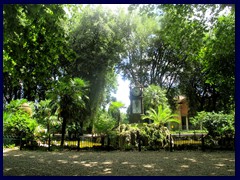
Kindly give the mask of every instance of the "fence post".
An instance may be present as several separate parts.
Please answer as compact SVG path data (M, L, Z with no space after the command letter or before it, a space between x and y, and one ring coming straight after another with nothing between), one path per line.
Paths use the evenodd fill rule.
M101 146L104 147L104 144L105 136L102 135L101 138Z
M21 132L20 139L20 150L22 150L24 144L23 143L23 132Z
M139 131L137 131L138 147L140 153L141 150L141 139Z
M170 133L170 152L173 152L172 143L172 135Z
M202 144L202 151L205 151L204 139L204 135L202 133L202 140L201 138Z
M80 149L80 136L78 136L77 149L78 152Z
M51 151L51 146L50 148L51 144L51 139L49 131L48 134L49 132L48 139L48 151Z
M107 148L109 152L110 150L110 138L108 134L107 139Z

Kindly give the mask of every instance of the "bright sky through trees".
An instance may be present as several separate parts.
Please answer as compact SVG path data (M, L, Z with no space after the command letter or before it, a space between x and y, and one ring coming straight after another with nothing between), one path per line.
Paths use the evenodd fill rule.
M126 112L127 108L130 105L129 92L130 94L129 85L130 82L127 80L123 81L125 80L122 80L121 76L119 74L117 79L118 81L118 89L116 94L113 94L113 97L114 95L117 99L117 101L122 101L120 102L124 103L124 108L122 108L122 112Z

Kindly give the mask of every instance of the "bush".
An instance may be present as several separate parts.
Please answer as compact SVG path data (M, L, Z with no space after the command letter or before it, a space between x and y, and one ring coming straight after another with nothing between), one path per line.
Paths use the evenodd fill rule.
M14 136L20 136L23 134L22 133L28 138L32 138L33 136L34 131L38 124L37 124L36 120L32 118L30 114L24 110L20 108L23 103L26 103L26 100L22 99L24 100L14 100L10 102L11 103L7 105L5 110L3 113L3 130L4 134L6 134Z
M32 119L27 113L20 110L18 112L12 113L4 112L4 121L3 126L4 134L10 134L16 136L20 136L23 131L25 133L27 137L32 137L34 131L37 126L37 124L36 120Z
M156 124L148 124L142 123L144 124L123 124L117 129L119 130L112 131L110 134L110 145L115 148L123 150L131 150L138 149L139 140L138 137L137 132L139 132L140 137L141 145L145 147L145 149L158 150L166 147L164 147L168 142L167 137L170 133L166 127L163 127Z
M234 128L235 120L234 116L235 117L234 113L230 114L225 114L222 112L217 113L213 112L205 112L203 111L198 113L198 115L194 118L195 122L201 122L203 127L209 132L205 138L205 144L210 147L215 147L219 146L221 148L227 148L234 149L234 145L235 127Z
M202 123L203 127L209 132L207 133L213 137L230 135L231 136L233 136L235 134L235 130L234 123L235 125L234 117L234 113L230 114L224 114L221 112L217 113L213 112L205 112L203 111L199 113L198 114L194 119L197 123L197 121Z

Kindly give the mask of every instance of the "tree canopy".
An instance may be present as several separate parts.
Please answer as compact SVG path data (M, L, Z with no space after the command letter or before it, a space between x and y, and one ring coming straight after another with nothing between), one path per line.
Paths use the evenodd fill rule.
M128 11L121 8L113 12L102 5L70 5L48 4L9 4L3 6L3 21L4 31L3 54L3 85L4 105L9 104L13 100L25 98L29 101L39 102L48 99L55 100L61 108L61 115L65 122L80 118L79 122L88 122L90 131L95 121L100 118L103 123L106 116L112 123L112 118L107 116L104 111L110 102L114 101L111 94L117 89L117 74L121 74L123 78L127 79L133 84L141 84L145 90L146 110L153 108L156 112L159 104L167 104L173 109L175 105L174 97L181 95L186 95L190 108L190 115L194 115L200 111L222 111L227 114L235 109L235 5L207 4L164 4L130 5ZM155 90L158 95L154 99L150 99ZM47 96L47 92L53 92L51 96Z

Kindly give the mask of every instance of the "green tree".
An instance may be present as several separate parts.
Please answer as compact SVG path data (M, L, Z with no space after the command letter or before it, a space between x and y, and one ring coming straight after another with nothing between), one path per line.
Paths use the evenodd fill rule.
M45 92L50 88L57 79L57 77L62 76L66 67L74 55L68 47L67 37L61 23L64 18L65 13L61 5L37 4L5 4L3 8L4 41L3 42L3 59L4 95L5 101L9 102L13 99L25 98L31 101L45 99Z
M160 74L156 76L160 78L161 83L166 76L169 83L172 79L174 83L168 85L172 88L167 91L167 97L171 99L178 94L184 94L188 97L191 111L193 115L198 111L206 110L207 111L219 111L223 110L227 112L234 108L234 84L235 40L235 10L234 5L225 5L217 4L213 5L205 4L200 5L196 4L178 5L180 4L172 5L165 4L161 5L152 5L140 6L140 10L141 14L147 14L151 16L160 16L158 17L160 27L157 40L166 44L158 49L163 51L165 46L175 56L166 56L166 60L155 63L151 63L160 70L161 74L158 70L154 71ZM164 67L164 62L168 62L166 68L161 69L158 67ZM161 76L162 71L166 73ZM174 63L168 63L172 61Z
M94 123L94 133L100 134L103 135L109 134L112 130L116 123L116 122L111 115L110 116L108 112L101 110L103 111L100 111L96 120Z
M58 109L54 108L55 104L52 103L52 100L48 99L49 100L44 100L40 101L37 105L37 110L35 114L35 118L37 119L39 125L35 132L35 136L38 138L42 139L46 135L48 139L48 147L50 151L51 137L51 136L54 132L54 127L61 124L61 123L58 117L57 112ZM41 132L44 132L44 129L47 129L46 133L42 134Z
M117 122L115 126L118 127L120 126L121 119L121 115L120 108L124 107L124 104L122 102L118 101L115 101L111 102L111 103L109 107L108 112L115 120Z
M125 27L127 30L127 34L128 40L125 44L125 51L121 55L123 60L118 65L118 70L123 73L123 76L131 81L131 83L136 84L149 85L148 78L149 66L147 65L148 61L148 51L150 47L158 29L157 23L155 19L144 16L140 16L135 12L132 13L126 14L124 16L126 23Z
M205 83L214 88L213 101L211 110L218 111L222 110L228 113L235 108L235 104L234 100L235 94L235 36L235 13L231 14L226 15L218 17L216 24L210 33L206 35L205 39L206 43L202 48L199 53L199 60L202 64L203 68L201 72L205 74Z
M156 112L160 104L161 105L164 107L169 107L168 103L168 99L166 97L166 91L159 86L155 85L152 84L146 88L144 88L143 93L143 98L144 110L145 112L150 109L154 109Z
M79 78L73 78L75 79L69 78L63 78L57 83L52 91L49 91L49 97L58 104L59 110L59 116L62 117L62 133L61 146L63 146L66 129L67 122L76 121L82 122L86 119L83 118L84 116L87 112L89 107L88 106L88 95L87 97L88 91L88 87L87 82Z
M81 77L89 81L90 85L89 98L90 107L89 116L91 121L90 126L91 127L100 108L103 102L107 86L111 84L108 80L109 75L113 74L113 70L115 65L120 61L120 57L119 53L123 51L124 37L121 27L123 22L118 16L110 11L106 11L101 5L96 7L89 5L76 12L80 15L75 15L73 21L78 24L71 27L74 29L70 32L70 41L72 49L76 52L77 58L69 69L73 77Z

